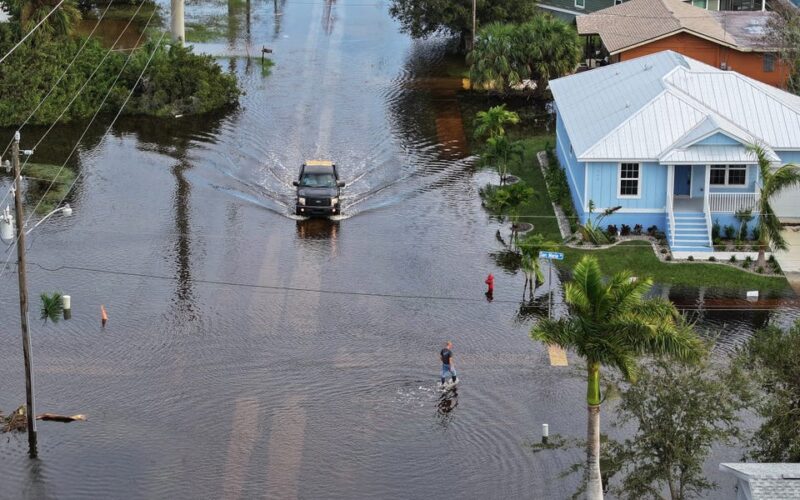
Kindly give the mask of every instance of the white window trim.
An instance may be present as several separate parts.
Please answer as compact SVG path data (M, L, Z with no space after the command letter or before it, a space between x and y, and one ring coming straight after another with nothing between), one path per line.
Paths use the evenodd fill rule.
M709 183L709 188L720 187L735 189L746 189L749 185L749 175L750 165L709 165L709 179L710 177L710 169L725 169L725 184L719 184ZM738 169L745 168L745 180L744 184L729 184L729 171L731 167Z
M574 7L580 9L585 9L585 4L586 0L574 0ZM579 1L583 3L579 4Z
M617 194L618 198L623 199L641 199L642 171L642 164L638 162L619 162L618 165L618 179ZM621 176L623 163L632 164L638 165L637 190L637 195L621 195L621 186L622 178ZM633 180L631 179L625 179L628 180Z

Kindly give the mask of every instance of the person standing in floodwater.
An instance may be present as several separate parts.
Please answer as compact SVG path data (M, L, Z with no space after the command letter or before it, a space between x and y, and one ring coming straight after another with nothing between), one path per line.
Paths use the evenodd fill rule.
M440 352L440 359L442 363L441 374L441 384L444 385L448 375L452 377L452 383L457 383L457 374L454 365L454 357L452 351L453 345L451 341L448 341L445 346Z

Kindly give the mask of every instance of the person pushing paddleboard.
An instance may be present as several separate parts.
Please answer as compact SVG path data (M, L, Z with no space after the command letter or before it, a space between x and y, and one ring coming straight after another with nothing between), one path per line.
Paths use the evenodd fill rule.
M441 374L441 385L445 386L448 375L452 378L451 386L457 384L457 375L454 364L454 356L452 350L453 345L451 341L448 341L445 346L440 352L440 359L442 363Z

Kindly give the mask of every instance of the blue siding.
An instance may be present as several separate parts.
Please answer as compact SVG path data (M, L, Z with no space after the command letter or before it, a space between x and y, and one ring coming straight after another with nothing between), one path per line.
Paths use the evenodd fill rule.
M794 163L800 165L800 151L776 151L776 153L783 163Z
M557 113L556 124L556 136L557 140L556 149L558 160L565 171L575 207L579 215L583 215L585 203L583 199L585 179L585 172L586 164L582 162L578 162L572 149L570 140L561 118Z
M724 229L726 225L730 225L734 227L737 232L739 228L739 223L733 214L725 213L712 213L711 216L712 224L718 222L720 226L721 237L724 237ZM758 221L754 218L748 225L747 235L747 239L752 238L752 231L755 227Z
M640 163L640 198L618 198L618 187L619 163L590 163L588 182L589 182L588 197L599 208L605 208L619 206L630 209L653 209L664 210L666 205L666 193L667 167L654 163Z
M740 142L724 134L720 133L716 133L694 144L701 145L740 145Z
M755 191L756 181L759 174L758 169L756 165L748 165L748 172L747 185L739 187L710 186L710 191L718 193L751 193Z

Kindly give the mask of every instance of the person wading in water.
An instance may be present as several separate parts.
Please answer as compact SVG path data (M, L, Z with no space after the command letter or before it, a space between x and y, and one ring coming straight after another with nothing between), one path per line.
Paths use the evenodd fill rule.
M453 345L451 341L447 341L446 345L440 352L440 359L442 363L441 376L441 384L444 385L448 375L452 377L452 382L454 385L457 381L457 375L454 364L452 349Z

